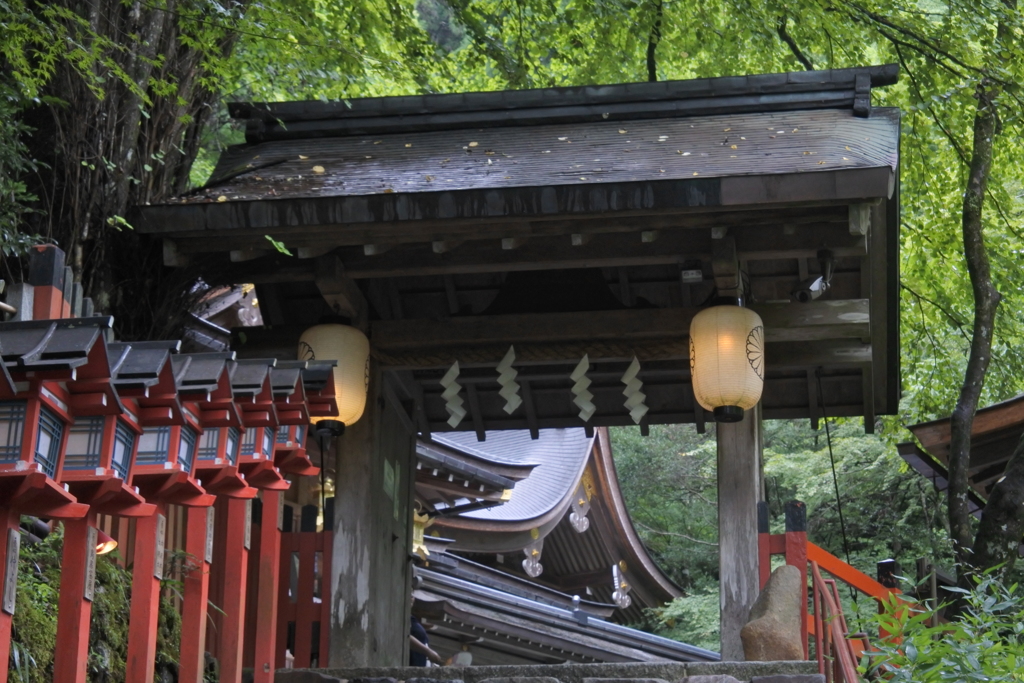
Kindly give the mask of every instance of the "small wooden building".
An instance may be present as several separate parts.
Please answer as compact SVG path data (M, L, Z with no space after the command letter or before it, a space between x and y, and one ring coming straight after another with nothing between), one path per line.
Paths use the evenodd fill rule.
M207 281L217 284L255 284L265 329L234 346L240 355L293 357L300 332L327 316L344 315L368 332L372 349L370 411L338 441L331 657L350 665L391 665L404 649L408 602L394 587L409 582L403 543L378 540L410 537L415 438L452 430L473 432L483 440L489 430L593 427L634 424L622 394L627 367L638 360L644 410L639 425L688 422L703 430L710 418L692 397L687 336L691 318L715 296L742 296L765 322L764 390L760 406L740 424L719 425L723 657L743 658L737 633L757 592L756 502L761 498L759 419L862 416L871 431L876 415L895 413L899 397L898 299L899 111L871 106L871 89L895 83L898 69L892 65L841 70L526 91L231 105L232 116L246 124L246 142L226 151L206 187L163 205L142 207L131 222L141 231L163 239L166 264L200 263ZM570 378L585 357L595 412L584 422ZM512 347L520 405L506 411L508 374L497 369ZM459 420L441 381L457 361L457 395L466 417ZM281 242L295 257L275 250Z

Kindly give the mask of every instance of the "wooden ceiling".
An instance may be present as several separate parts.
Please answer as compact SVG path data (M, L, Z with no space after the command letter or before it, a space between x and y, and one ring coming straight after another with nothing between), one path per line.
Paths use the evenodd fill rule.
M328 315L345 315L367 330L389 393L407 407L409 420L424 434L450 429L438 380L456 359L469 413L458 430L517 429L632 424L623 403L621 375L635 355L650 410L641 425L709 420L692 398L688 361L688 320L716 295L741 293L766 322L765 418L863 415L870 430L876 415L896 412L899 395L898 334L898 111L870 108L870 87L895 81L891 66L866 69L699 81L701 85L663 87L652 95L634 85L492 94L488 97L440 96L413 103L382 99L353 102L359 121L329 105L255 105L234 110L250 120L250 142L226 153L209 187L171 204L141 208L135 226L163 239L167 265L198 264L209 283L255 283L266 330L247 330L240 354L291 356L300 330ZM597 412L585 426L572 402L570 373L587 353ZM495 367L513 344L523 405L507 415ZM814 302L795 303L794 290L820 274L818 253L825 248L835 257L832 288ZM267 121L268 112L294 117L289 133ZM275 253L267 235L286 244L297 257Z

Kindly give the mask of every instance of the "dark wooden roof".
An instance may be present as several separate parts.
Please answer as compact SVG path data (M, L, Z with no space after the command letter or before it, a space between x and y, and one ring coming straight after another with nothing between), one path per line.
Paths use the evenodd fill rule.
M455 429L476 431L584 427L571 400L569 374L586 353L597 411L588 427L632 423L622 404L620 378L634 355L640 360L648 424L694 422L702 429L707 417L693 399L689 381L687 329L692 315L735 282L766 321L767 343L763 415L769 419L864 415L866 427L898 408L899 111L871 107L871 88L894 83L897 69L885 66L845 70L514 92L353 100L346 103L284 103L233 106L232 113L248 122L247 142L224 153L209 187L159 206L140 207L134 226L164 240L165 263L178 266L200 258L209 283L255 283L265 330L246 328L245 343L233 345L241 356L292 358L300 331L327 316L346 315L369 332L372 352L387 378L387 393L404 405L423 436L451 430L438 381L456 359L468 415ZM513 344L523 403L508 415L493 369ZM831 290L811 304L790 303L799 284L819 275L822 248L835 258ZM267 235L291 248L297 259L275 252ZM815 374L820 367L825 396L817 396Z
M824 108L829 107L852 109L862 116L870 112L870 88L894 84L899 74L896 65L774 74L731 76L690 80L548 88L528 90L368 98L329 102L229 103L229 113L233 118L247 120L246 142L365 134L392 131L408 132L431 130L631 119Z
M1002 476L1008 461L1024 434L1024 394L981 409L976 414L972 425L971 448L968 474L973 493L971 501L972 512L979 513L993 486ZM950 434L950 421L948 417L908 427L919 443L899 444L900 455L918 471L933 481L940 490L948 489L948 473Z

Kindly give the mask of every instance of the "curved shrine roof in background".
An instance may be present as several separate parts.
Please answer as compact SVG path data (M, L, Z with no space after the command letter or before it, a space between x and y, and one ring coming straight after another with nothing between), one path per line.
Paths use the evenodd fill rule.
M536 464L528 478L516 483L510 500L502 505L483 510L472 511L459 515L459 519L469 519L496 523L488 529L500 531L504 523L517 529L525 522L532 528L546 515L561 504L577 486L590 452L592 439L586 437L583 429L541 430L538 440L531 439L529 431L503 431L487 433L487 441L478 443L476 435L470 432L455 432L432 435L435 441L497 462L513 464ZM444 520L445 523L459 524L454 520Z

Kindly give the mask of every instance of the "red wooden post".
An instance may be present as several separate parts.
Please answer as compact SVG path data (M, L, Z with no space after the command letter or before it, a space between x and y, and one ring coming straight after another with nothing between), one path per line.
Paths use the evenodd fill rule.
M250 501L230 498L226 502L226 527L222 577L224 582L221 608L223 612L222 625L218 633L220 664L220 680L226 683L237 683L241 680L245 614L245 600L250 526Z
M315 579L314 568L314 560L316 552L316 540L317 534L315 530L311 532L304 532L299 534L299 566L298 589L296 612L294 667L299 668L306 668L311 665L312 643L312 623L317 615L313 608L313 591Z
M804 587L803 602L800 607L801 616L807 613L807 604L806 592L808 559L807 555L806 508L803 502L794 500L787 503L785 509L786 531L785 537L786 549L786 563L796 567L800 572L800 585ZM801 618L801 640L804 652L804 658L808 659L808 635L807 618Z
M207 605L209 594L209 580L212 545L214 507L191 507L187 509L186 549L196 567L184 577L181 638L178 680L182 683L202 683L204 674L207 615Z
M9 507L0 507L0 519L3 523L3 536L0 540L0 571L3 571L3 589L0 593L0 683L7 683L10 652L12 618L15 605L14 600L18 568L18 551L20 547L20 515Z
M85 519L64 521L64 540L59 598L57 630L57 647L54 660L54 680L63 683L85 683L87 679L91 610L95 581L97 534L95 523L96 514L91 512Z
M333 530L333 520L325 520L325 526L329 521L331 526L318 536L322 544L321 595L320 634L319 661L318 666L322 668L329 666L330 623L331 599L331 559L333 547Z
M283 492L275 490L264 490L262 501L262 513L260 529L258 589L257 600L254 671L253 683L273 683L276 664L277 612L281 549L280 511L283 500Z
M160 581L163 575L164 553L166 530L166 506L160 502L155 515L137 520L136 527L128 651L126 666L126 683L151 683L154 679L160 592Z
M39 320L49 320L67 318L70 314L70 304L65 298L65 253L54 245L40 245L32 248L30 255L29 283L34 287L33 308L30 319Z

